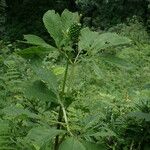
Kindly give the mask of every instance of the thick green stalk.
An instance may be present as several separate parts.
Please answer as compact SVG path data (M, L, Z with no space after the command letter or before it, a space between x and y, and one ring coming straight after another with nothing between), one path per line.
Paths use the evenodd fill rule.
M67 60L65 72L64 77L62 89L62 96L64 96L66 83L67 79L68 69L69 64L68 60Z
M68 71L69 61L67 60L65 72L64 77L62 88L61 95L62 99L64 97L65 89L67 78ZM62 121L64 110L62 103L60 98L59 97L60 105L58 116L58 122L62 122ZM54 150L58 150L59 146L59 135L57 135L55 141L55 145ZM60 129L61 127L61 125L59 124L57 124L57 129ZM66 118L66 115L65 116Z
M75 75L75 65L77 65L73 63L72 65L70 74L69 78L69 82L68 91L66 92L70 92L72 87L73 87Z

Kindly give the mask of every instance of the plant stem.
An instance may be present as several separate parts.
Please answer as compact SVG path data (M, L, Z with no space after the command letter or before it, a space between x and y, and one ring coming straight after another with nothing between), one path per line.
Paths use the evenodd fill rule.
M70 92L71 91L71 87L72 87L74 83L75 69L75 64L73 62L72 66L69 78L69 84L67 92Z
M72 137L73 135L70 130L68 121L67 116L65 109L65 108L62 104L61 108L62 106L62 110L63 112L64 118L66 125L67 130Z
M133 139L130 146L130 150L132 150L134 145L134 141Z
M77 61L80 54L82 50L79 50L77 54L73 63L75 64Z
M68 60L67 60L65 72L63 83L62 90L62 96L64 96L66 83L67 79L68 69L69 64Z
M64 96L65 90L65 89L67 78L68 71L69 61L67 60L65 72L64 77L62 89L61 94L63 99ZM66 118L66 112L64 111L64 107L59 96L58 97L60 104L58 118L58 122L62 122L63 114L65 114L64 117ZM57 135L55 141L54 150L58 150L59 146L59 135ZM60 129L61 127L61 125L59 124L57 124L57 129ZM69 121L66 122L67 124L68 122ZM64 120L66 121L66 119Z
M57 135L55 139L55 141L54 150L58 150L59 146L59 135ZM59 109L58 122L61 122L62 120L63 114L62 116L62 112L61 105ZM61 125L59 124L57 124L57 129L60 129L61 127Z

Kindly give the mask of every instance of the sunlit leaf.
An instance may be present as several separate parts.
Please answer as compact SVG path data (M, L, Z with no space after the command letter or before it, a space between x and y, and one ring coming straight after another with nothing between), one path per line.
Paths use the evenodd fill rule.
M73 13L69 11L66 9L65 9L61 15L62 24L63 28L63 31L65 31L74 23L78 23L79 21L79 14L77 12Z
M46 28L50 35L54 40L57 46L60 47L61 42L63 39L62 27L62 23L60 15L53 10L50 10L46 12L43 17L43 21Z
M79 44L79 49L88 51L91 54L95 54L102 49L105 49L106 48L120 45L129 44L131 43L131 40L125 37L120 36L115 33L103 33L101 34L97 32L92 31L88 28L83 28L81 31L81 35L79 39L80 39Z

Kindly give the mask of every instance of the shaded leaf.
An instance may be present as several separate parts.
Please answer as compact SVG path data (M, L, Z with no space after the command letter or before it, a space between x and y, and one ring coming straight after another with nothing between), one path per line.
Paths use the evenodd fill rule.
M85 118L85 123L84 130L87 130L88 132L88 129L94 127L99 121L101 117L99 114L94 115L90 116L89 116Z
M59 148L59 150L86 150L86 149L82 143L80 141L73 137L70 137L68 138L64 141L62 143Z
M11 132L12 134L12 129L8 121L4 120L1 120L0 118L0 150L16 150L16 144L13 138Z
M48 87L54 92L55 92L56 95L58 91L57 79L55 75L54 76L53 72L45 68L38 66L32 65L32 67L36 74L40 79L46 83L47 83Z
M53 102L57 102L57 98L56 94L52 91L48 89L47 85L43 82L39 80L37 80L32 83L27 84L26 88L24 92L25 96L30 99L35 98L33 99L38 99L42 101Z
M0 135L5 135L10 134L8 133L12 130L11 129L8 122L0 119Z
M143 89L150 89L150 83L148 83L144 85Z
M133 69L134 65L133 65L125 60L121 58L113 56L103 56L102 58L104 61L117 66L118 67L120 67L126 69Z
M137 118L137 119L141 120L150 121L150 113L138 112L132 112L128 114L128 116Z
M144 149L142 150L149 150L150 148L150 144L144 144Z
M86 141L82 141L82 144L85 146L86 150L107 150L107 149L104 145L100 144L98 144Z
M33 113L26 109L20 107L14 106L10 106L5 108L2 110L2 114L3 113L7 116L14 118L23 116L31 118L37 118L37 115Z
M0 54L0 64L3 63L4 59Z
M92 67L94 72L98 79L100 79L104 78L104 73L103 72L98 65L94 62L93 63Z
M17 52L17 54L18 54L25 58L30 59L32 58L44 56L44 55L49 53L50 51L50 49L48 48L43 47L33 46L34 47L27 48Z
M45 42L43 39L35 35L29 34L28 35L24 35L24 39L26 40L26 43L39 46L49 48L55 48Z
M25 140L32 144L33 145L35 146L33 147L39 148L39 149L43 147L47 144L57 135L65 133L66 132L62 130L58 130L54 128L38 127L31 129L25 138Z

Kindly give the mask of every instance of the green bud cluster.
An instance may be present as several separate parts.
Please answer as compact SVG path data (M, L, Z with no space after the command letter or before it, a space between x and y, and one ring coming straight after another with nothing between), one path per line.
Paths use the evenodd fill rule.
M81 28L81 24L79 23L75 23L73 24L72 24L68 30L68 34L70 38L73 43L77 43L79 38Z

